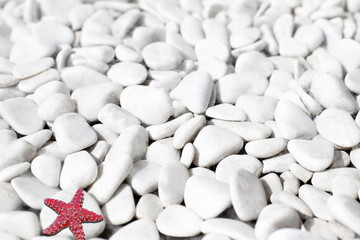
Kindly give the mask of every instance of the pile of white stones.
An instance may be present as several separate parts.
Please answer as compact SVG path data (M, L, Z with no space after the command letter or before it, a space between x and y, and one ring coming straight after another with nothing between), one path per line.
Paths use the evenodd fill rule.
M54 237L45 237L41 232L53 222L58 215L42 203L46 197L69 201L77 188L85 189L84 207L104 216L104 222L83 224L87 239L131 240L188 239L219 240L281 240L360 239L360 114L360 0L116 0L111 1L75 0L0 0L0 239L14 240L75 239L67 228Z

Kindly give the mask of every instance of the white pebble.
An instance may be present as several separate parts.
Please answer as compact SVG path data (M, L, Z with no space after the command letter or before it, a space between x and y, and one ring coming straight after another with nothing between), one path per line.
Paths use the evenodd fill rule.
M38 22L37 22L33 25L32 34L42 40L44 40L49 43L51 43L55 45L68 44L72 44L74 40L74 34L72 30L67 26L58 21L54 20L49 20L43 19Z
M206 116L209 117L223 120L232 121L242 121L246 119L246 115L245 112L231 104L223 103L224 104L219 104L208 108L205 113Z
M204 35L201 24L201 20L193 16L189 15L185 17L184 17L182 21L180 26L180 30L181 34L185 41L187 41L190 45L195 46L200 40L204 39Z
M132 239L141 240L160 240L159 232L158 231L156 225L153 221L146 219L142 219L135 221L121 228L112 235L109 239L110 240Z
M198 115L190 119L185 122L175 131L173 141L173 145L176 149L180 149L184 147L186 143L187 143L193 140L201 129L205 126L206 122L206 118L202 115Z
M272 195L280 192L283 190L283 186L281 181L278 175L274 173L271 173L267 174L261 178L260 179L260 180L263 185L266 195L267 201L269 202Z
M343 194L355 199L358 197L358 193L360 188L360 179L353 175L341 174L339 174L333 179L332 184L332 191L330 191L334 194Z
M239 73L240 72L257 72L262 74L266 77L270 76L274 69L274 67L270 60L267 58L261 53L257 51L249 51L239 56L237 60L236 61L235 68L235 72Z
M115 55L117 59L123 62L131 62L138 63L142 61L142 57L140 52L136 49L130 46L124 44L120 44L116 46L115 51Z
M342 39L340 40L336 40L328 44L328 49L330 53L331 54L340 61L345 68L347 72L349 72L359 67L360 65L360 58L358 54L359 52L360 54L360 44L356 41L352 39ZM353 56L355 57L350 59L348 59L349 54Z
M57 93L62 93L68 96L70 96L69 90L67 88L65 84L61 81L51 81L42 85L35 90L34 95L34 100L38 105L47 98L51 96L52 94Z
M0 212L0 231L11 234L22 239L30 239L40 234L41 229L40 228L39 218L35 213L27 211L10 211L6 212Z
M161 166L169 162L178 162L180 159L180 151L173 146L173 138L166 138L154 142L147 148L146 157L147 160L152 161L160 165Z
M119 135L103 124L99 123L101 124L96 124L92 126L92 127L97 134L98 138L99 141L103 140L107 142L108 144L112 145L117 139Z
M315 234L305 231L297 229L289 228L283 228L276 231L269 236L268 240L285 240L289 239L296 240L300 240L304 239L311 240L322 240L324 239L320 237L316 234Z
M193 161L195 155L195 151L194 147L192 143L187 143L184 147L181 154L180 161L183 164L188 168L189 168Z
M61 163L59 159L49 156L44 155L40 155L33 159L31 163L31 171L37 179L39 179L41 182L50 187L57 187L59 183L59 180L61 168Z
M139 200L136 207L136 217L139 219L148 219L156 221L156 220L164 208L158 196L153 194L144 194Z
M263 96L245 95L241 95L237 100L235 106L239 108L245 112L249 120L252 122L264 123L269 120L273 120L276 107L278 101L275 98Z
M70 97L64 94L60 93L57 93L47 98L39 105L38 112L41 117L44 121L51 122L55 121L56 118L61 115L67 113L74 112L75 108L75 104L71 99Z
M54 65L54 61L53 58L43 58L33 61L20 63L15 65L12 70L13 75L17 78L22 79L28 78L38 74L50 68Z
M18 85L19 90L24 91L22 92L32 93L39 87L45 83L52 81L56 81L60 80L60 74L58 70L51 68L39 74L24 80L20 81Z
M310 179L312 176L312 172L306 169L300 165L296 163L294 163L290 165L290 172L296 177L300 180L305 183L310 180Z
M283 187L284 191L294 194L297 194L300 186L300 182L299 179L295 176L289 171L284 171L286 172L281 173L280 178L283 184Z
M113 48L109 46L94 46L92 47L86 47L78 48L74 48L73 51L75 53L79 56L84 57L82 58L100 61L107 63L111 62L114 58L115 53Z
M297 29L294 35L294 39L306 46L309 51L313 51L314 50L321 45L324 40L324 35L320 28L314 25L310 24L306 25L303 25L298 28Z
M285 139L281 138L270 138L268 139L264 139L256 140L248 142L245 146L245 149L246 153L257 158L269 158L274 156L281 152L286 146L287 143Z
M22 201L14 190L10 183L4 182L0 182L0 199L2 203L2 204L0 208L0 213L2 212L6 212L16 210L21 206L22 202Z
M282 155L273 157L262 161L263 165L263 169L262 172L265 173L273 172L280 173L284 172L289 170L291 165L294 163L296 163L295 159L291 156L292 155L288 153Z
M147 72L146 68L142 65L138 63L130 62L120 62L111 66L107 74L109 78L113 81L118 83L124 86L137 85L138 85L142 83L146 80L147 76Z
M308 55L310 53L309 52L306 46L296 39L292 38L284 38L279 41L279 53L281 56L288 57L304 57Z
M148 45L142 50L142 55L147 66L152 69L155 70L170 70L174 69L179 66L182 61L182 57L179 51L175 48L170 45L163 42L156 42Z
M28 162L21 162L23 163L18 163L5 168L1 170L0 171L0 182L8 182L12 180L14 178L26 172L30 169L31 164Z
M299 198L295 195L291 193L284 191L282 191L272 194L270 198L271 202L271 203L275 204L276 203L285 205L294 209L297 210L300 215L300 216L311 217L313 216L312 210L306 205L304 201Z

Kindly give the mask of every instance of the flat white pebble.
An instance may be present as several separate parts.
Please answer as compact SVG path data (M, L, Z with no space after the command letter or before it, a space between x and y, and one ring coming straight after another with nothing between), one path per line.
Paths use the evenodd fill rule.
M48 82L52 81L56 81L60 80L60 75L59 71L53 68L51 68L47 70L32 77L25 79L21 80L18 85L19 90L20 90L27 93L34 93L35 90L42 85Z
M208 108L205 113L206 116L209 117L223 120L234 121L242 121L246 119L246 115L245 112L231 104L223 103L224 104L219 104Z
M50 96L55 93L62 93L66 95L70 96L69 90L67 88L65 84L61 81L52 81L45 83L36 89L34 93L34 100L38 105L44 100Z
M153 194L144 194L139 200L136 206L136 217L139 219L148 219L156 221L156 220L161 212L162 212L164 208L158 196Z
M184 147L187 143L193 140L201 129L205 126L206 122L206 118L202 115L198 115L190 119L185 122L175 131L173 141L173 145L176 149L180 149Z
M51 43L55 45L64 44L72 44L74 40L74 34L72 30L67 26L58 21L54 20L46 20L44 19L34 24L32 32L33 36L35 36L43 40L46 40L46 42Z
M218 162L225 157L239 152L243 146L243 139L238 135L230 131L220 127L216 126L205 126L199 133L194 141L195 153L194 163L198 166L204 167L208 167L214 165Z
M291 165L294 163L296 163L295 159L291 156L292 155L288 153L286 154L285 154L273 157L262 161L263 165L263 168L262 173L267 173L272 172L281 173L289 170Z
M173 138L166 138L154 142L147 148L146 157L147 160L154 162L160 165L161 166L167 163L168 162L178 162L180 159L180 151L173 146Z
M146 219L140 219L129 224L115 232L109 239L110 240L119 240L123 239L136 240L160 240L160 236L155 223L153 221Z
M304 226L306 230L324 238L325 239L333 240L337 240L338 239L336 235L331 230L330 225L328 222L318 218L309 218L304 224Z
M0 182L6 182L10 181L14 178L26 172L30 169L31 164L28 162L21 162L23 163L18 163L5 168L0 171Z
M92 46L94 47L90 47L74 48L73 50L76 54L86 59L91 59L106 62L104 63L108 63L111 62L114 58L115 55L114 50L112 47L108 46Z
M66 95L61 93L57 93L50 96L47 98L39 105L38 112L41 117L44 121L51 122L55 121L56 118L61 115L67 113L74 112L75 110L75 104L68 95Z
M357 68L347 73L345 77L344 82L347 88L351 91L357 94L359 94L360 93L359 76L358 78L360 69Z
M358 42L352 39L342 39L340 40L334 41L329 44L328 49L330 53L340 61L347 71L350 71L360 66L360 58L353 58L351 59L347 58L348 54L352 55L357 56L357 53L360 53L360 46Z
M130 62L120 62L111 66L107 74L109 78L113 81L118 83L124 86L137 85L138 85L142 83L146 80L147 76L147 72L146 68L142 65L138 63Z
M235 106L245 112L249 120L252 122L264 123L269 120L273 120L276 107L278 102L275 98L263 96L245 95L241 95L236 101L236 102Z
M170 70L174 69L178 66L179 66L182 61L182 57L180 53L177 49L170 45L166 43L162 42L155 42L146 46L142 51L142 55L147 66L152 69L157 70Z
M47 129L44 129L39 131L28 135L21 138L23 140L29 143L35 147L38 150L44 146L51 138L53 134L51 130Z
M298 240L304 239L313 240L322 240L324 239L320 237L316 234L315 234L305 231L297 229L289 228L283 228L276 231L269 236L268 240L285 240L289 239Z
M335 194L343 194L351 197L355 199L358 197L358 193L360 188L360 179L353 175L342 174L338 174L334 179L332 182L332 193Z
M189 170L190 176L202 176L211 178L215 179L216 177L216 176L215 172L207 168L201 167L193 167L195 168L190 168Z
M230 207L231 203L228 185L215 179L209 177L201 176L191 176L187 181L185 186L184 197L185 206L197 213L201 218L206 219L216 217L228 208Z
M261 53L257 51L249 51L239 56L235 64L235 72L239 73L240 72L257 72L262 74L266 77L269 77L274 69L274 67L270 60L267 58Z
M156 224L160 232L168 236L179 237L189 237L198 235L200 232L200 226L203 221L200 217L191 210L181 205L170 205L162 211L156 221Z
M321 45L325 38L323 33L321 29L315 25L311 24L306 24L308 25L303 25L297 29L294 35L294 39L306 46L309 51L313 51L314 50Z
M281 138L270 138L266 139L255 140L248 142L245 146L245 150L247 154L253 156L257 158L269 158L274 156L281 152L286 146L287 143L285 139Z
M305 183L310 180L312 176L312 172L306 169L300 165L296 163L294 163L290 165L290 172L300 180Z
M279 176L277 174L273 173L269 173L260 178L260 180L263 185L266 195L267 201L270 202L270 198L272 195L273 194L280 192L283 190L283 186Z
M124 44L120 44L116 46L115 51L115 55L118 60L125 62L133 62L138 63L142 61L142 57L140 52L136 49L130 46L128 46Z
M2 203L2 204L0 208L0 213L3 212L18 210L22 203L22 201L17 194L13 188L10 183L4 182L0 182L0 199Z
M33 159L31 163L31 171L35 177L41 181L41 182L50 187L57 187L59 183L59 180L61 168L61 163L59 159L51 156L41 155Z
M17 78L22 79L28 78L38 74L50 68L54 65L54 61L53 58L47 57L49 58L43 58L33 61L20 63L15 65L12 70L13 75Z
M184 147L181 153L180 162L186 166L188 168L189 168L193 161L195 155L195 151L194 147L192 143L187 143Z
M313 213L311 209L306 205L304 201L303 201L295 195L291 193L284 191L280 191L282 192L278 192L271 195L270 199L272 204L276 203L285 205L297 210L300 215L301 216L312 217Z
M212 40L205 38L205 39L198 41L196 45L195 46L195 50L197 58L199 59L211 56L216 58L222 61L227 62L229 58L229 50L227 46L221 42L216 40Z
M40 234L41 229L40 228L39 218L35 213L27 211L9 211L0 213L0 231L11 234L22 239L30 239Z

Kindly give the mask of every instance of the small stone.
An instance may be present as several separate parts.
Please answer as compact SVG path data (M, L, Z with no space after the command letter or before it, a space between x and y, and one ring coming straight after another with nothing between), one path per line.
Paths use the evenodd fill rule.
M46 83L45 83L36 89L34 93L34 100L38 105L47 98L51 96L52 94L57 93L62 93L68 96L70 96L69 90L67 88L65 84L61 81L51 81Z
M155 221L156 221L158 217L163 210L164 208L158 196L153 194L145 194L140 198L136 207L136 217L139 219L149 219Z
M216 82L216 86L218 93L217 98L220 103L235 103L241 95L254 95L259 96L264 94L269 84L267 78L258 72L249 70L248 72L238 72L229 74L219 79L217 83Z
M265 173L274 172L281 173L289 170L291 165L294 163L296 163L295 159L292 157L290 153L289 153L273 157L262 161L263 165L263 169L262 172Z
M307 61L314 70L316 70L328 73L334 76L341 78L343 78L343 68L340 62L334 57L324 48L317 48L313 53L306 58Z
M110 147L110 143L109 145L106 141L103 141L99 140L93 145L87 149L87 150L94 159L97 165L101 163L104 159Z
M55 121L56 118L62 114L74 112L75 108L75 104L68 95L66 95L61 93L57 93L47 98L39 105L38 112L41 117L44 121L51 122Z
M47 57L49 58L43 58L36 60L17 64L13 67L12 72L15 77L19 79L23 79L31 77L36 75L47 70L53 66L54 62L53 58Z
M309 51L313 51L314 50L321 45L324 40L324 35L320 28L312 24L307 24L309 25L303 25L298 28L297 29L294 35L294 39L300 43L301 43L306 46Z
M11 234L22 239L30 239L40 234L41 229L40 228L39 218L35 213L27 211L10 211L6 212L0 212L0 232L3 232Z
M217 126L205 126L199 133L194 141L195 153L194 163L198 166L204 167L208 167L213 165L219 162L223 158L232 154L238 153L241 149L243 145L243 141L241 137L227 130Z
M225 235L221 234L213 233L209 233L211 234L207 234L201 239L204 240L230 240L230 238Z
M173 113L173 109L168 94L163 90L150 87L137 85L133 85L126 88L122 91L120 98L120 103L123 108L133 114L146 124L149 125L164 123Z
M229 181L229 188L231 200L232 204L237 215L241 221L249 221L256 220L259 214L263 208L267 205L266 196L263 186L260 181L256 176L242 168L231 175Z
M203 56L202 58L198 59L198 68L200 71L204 71L209 73L213 80L214 79L218 79L224 76L225 76L228 71L228 68L227 63L215 57L211 56Z
M16 192L17 194L25 204L34 209L40 210L43 206L43 202L46 197L51 196L59 191L59 189L49 187L40 182L39 180L34 177L17 177L17 178L12 179L11 184L13 188Z
M203 71L195 71L184 77L182 81L170 92L170 97L177 100L181 101L189 110L195 113L199 114L203 113L207 109L210 99L213 87L213 83L209 74Z
M186 15L188 16L184 17L182 21L180 26L180 30L181 34L185 41L187 41L190 45L195 46L200 40L204 39L204 34L202 29L201 20L191 15Z
M205 115L209 117L223 120L232 121L243 121L247 118L245 112L231 104L223 103L224 104L219 104L211 107L206 110Z
M135 216L135 204L133 194L130 186L126 184L122 184L110 199L101 209L104 214L105 219L110 223L114 225L119 225L127 223Z
M160 240L159 232L158 231L156 225L153 221L146 219L142 219L135 221L121 228L110 237L109 240L120 240L124 239L149 240Z
M21 138L23 140L24 140L34 146L38 150L44 146L51 138L53 133L52 132L52 131L48 129L44 129L39 131L28 135Z
M301 216L312 217L313 215L312 211L303 201L293 194L285 191L280 191L282 192L278 192L271 195L270 199L272 204L277 203L282 204L286 206L290 207L298 211L298 212Z
M275 112L275 120L279 129L280 133L284 138L289 139L301 138L310 139L315 136L317 132L316 129L315 124L307 114L299 107L293 103L287 100L281 100L277 105Z
M312 172L306 169L300 165L296 163L294 163L290 165L290 172L296 177L300 180L305 183L309 181L310 180L312 176Z
M51 68L47 70L34 76L27 79L25 79L19 82L18 87L21 91L29 93L34 93L35 90L42 85L48 82L52 81L56 81L60 80L60 75L59 71L53 68Z
M89 125L85 119L80 114L74 113L66 113L57 118L54 122L53 129L55 136L56 140L59 145L61 150L67 153L72 153L86 148L94 144L97 140L97 136L95 132Z
M32 34L37 37L39 38L55 45L68 44L72 44L74 40L74 34L72 30L68 27L60 22L55 20L45 19L43 19L38 22L36 22L33 26Z
M337 174L332 182L332 191L330 191L334 194L343 194L355 199L358 197L358 193L360 188L360 179L353 175L347 174Z
M18 209L21 206L22 202L21 200L17 194L14 190L10 183L4 182L0 182L0 199L2 204L0 208L0 213L3 212L13 211Z
M44 126L44 121L40 117L38 113L38 108L36 104L31 100L24 97L19 97L15 98L11 98L1 102L0 107L0 114L3 119L18 133L23 135L27 135L41 130Z
M40 155L33 159L31 163L31 171L37 179L38 179L44 184L50 187L57 187L59 183L59 179L61 168L61 163L59 159L49 156L44 155Z
M157 219L156 224L160 232L168 236L179 237L189 237L198 235L200 232L200 226L203 221L200 217L191 210L181 205L171 205L166 208L162 211Z
M270 199L272 195L282 191L283 190L283 186L279 176L277 174L273 173L269 173L267 174L261 178L260 179L260 180L263 185L266 195L267 201L270 202Z
M220 218L216 218L212 219L209 219L205 221L201 224L201 232L205 234L213 233L226 235L227 236L232 239L238 239L251 240L255 239L254 229L252 227L245 223L234 219Z
M0 182L9 182L16 177L20 176L21 175L29 170L31 165L29 162L21 162L23 163L18 163L5 168L0 171Z
M166 138L153 142L148 148L146 154L146 159L153 162L158 164L161 166L169 162L178 162L180 159L180 151L173 146L173 138Z
M127 181L135 193L140 196L153 192L158 188L159 181L160 165L152 161L145 160L141 160L139 161L134 163L133 167L131 171L127 177Z
M86 19L87 19L92 15L95 10L95 8L93 5L89 4L80 4L71 8L71 9L68 13L68 19L71 25L73 30L77 30L81 29L82 26Z
M324 170L330 166L333 160L334 154L334 149L332 144L325 140L310 140L294 139L289 141L288 145L288 149L291 154L300 165L311 171L320 171Z
M266 77L270 76L274 69L274 67L270 60L266 58L263 54L257 51L249 51L239 56L237 60L236 59L235 70L236 73L243 72L257 72L262 74Z
M322 190L311 185L307 184L304 185L302 185L299 189L299 198L305 202L312 211L314 215L315 216L320 218L324 220L332 220L333 218L330 214L329 210L326 205L327 202L331 195Z
M190 176L188 170L184 165L179 162L172 161L174 162L168 162L161 167L159 175L159 180L158 189L159 197L164 206L168 206L172 204L179 204L183 201L184 195L185 184L187 180Z
M195 49L196 55L198 59L204 58L209 56L214 57L222 61L227 62L230 56L228 47L220 41L207 39L206 38L202 40L201 40L196 44Z
M266 89L265 96L272 97L278 99L286 92L290 89L290 83L293 78L291 72L282 70L276 70L271 74L270 81L268 88ZM295 64L296 63L292 64L295 65Z
M336 235L331 230L330 225L328 222L318 218L309 218L304 224L304 226L306 230L324 238L325 239L333 240L337 240L338 239Z
M228 184L230 179L230 176L235 173L239 170L242 169L247 171L258 177L259 177L262 171L262 164L259 160L254 157L247 155L238 155L234 154L236 155L231 155L226 157L222 160L219 163L216 168L216 179L220 181Z
M289 171L283 171L285 172L281 173L280 178L283 184L283 187L284 191L294 194L297 194L300 186L300 182L298 178L295 176Z
M181 78L180 73L179 73L175 71L159 71L151 70L149 71L149 75L152 79L153 78L149 84L149 86L159 88L163 88L167 91L171 91L172 90L178 85L181 80Z
M184 147L181 154L180 162L186 166L188 168L189 168L193 161L195 155L195 151L194 147L192 143L187 143Z
M95 161L88 152L84 151L74 153L67 155L64 161L60 177L60 187L64 190L70 190L75 189L84 188L88 187L91 183L93 183L96 178L98 171L97 166Z
M241 95L237 100L235 105L238 109L239 108L245 112L249 120L252 122L264 123L269 120L273 120L276 107L278 101L275 98L263 96L245 95Z
M359 79L360 69L357 68L347 73L345 77L344 82L347 88L351 91L357 94L359 94L360 92L360 88Z
M176 149L180 149L184 147L187 143L195 139L196 136L201 129L205 126L206 122L206 118L202 115L198 115L190 119L185 122L175 131L173 141L173 145Z
M117 59L123 62L129 62L140 63L143 59L140 52L136 49L131 46L128 46L124 44L120 44L116 46L115 50L115 54Z
M319 115L315 119L316 127L319 133L327 140L341 147L347 148L352 147L356 145L360 142L360 130L353 119L350 114L341 109L330 108L325 110Z
M341 40L336 40L328 44L328 49L330 53L331 54L340 61L345 68L347 72L349 72L359 67L360 65L360 58L354 56L359 56L358 53L360 53L360 44L356 41L352 39L339 39ZM350 59L348 57L350 55L355 57Z
M286 140L282 138L270 138L268 139L264 139L256 140L248 142L245 146L245 149L246 153L257 158L269 158L274 156L281 152L286 146L287 144Z
M305 239L312 240L324 240L316 234L310 233L310 232L297 229L289 228L282 228L284 229L280 229L274 232L269 236L268 240L288 240L286 239L299 240Z
M296 39L292 38L284 38L279 41L279 53L281 56L290 57L304 57L308 55L310 53L309 52L305 44L302 43Z
M97 134L98 138L99 141L103 140L107 142L107 143L111 145L118 139L119 135L103 124L99 123L101 124L96 124L92 126L92 127Z
M207 168L201 167L193 167L195 168L190 168L189 170L190 176L200 176L207 177L211 178L216 179L216 175L215 172Z
M139 85L145 81L147 77L147 72L146 68L142 65L138 63L130 62L120 62L111 66L107 74L109 78L113 81L118 83L124 86L137 85Z
M255 228L255 234L258 239L265 240L273 233L277 230L283 228L300 228L301 222L300 218L295 210L289 207L279 204L270 204L265 207L261 212L256 223Z
M180 53L177 49L166 43L162 42L155 42L148 45L143 49L142 54L143 57L145 62L148 67L154 70L170 70L174 69L178 66L179 66L182 61L182 57Z
M237 48L244 47L253 43L261 37L261 32L259 28L253 27L248 27L250 28L245 28L232 33L230 36L230 44L232 48Z
M231 203L228 185L217 180L209 177L201 176L191 176L187 181L185 186L184 197L185 206L192 210L196 213L202 218L207 219L216 217L230 207Z

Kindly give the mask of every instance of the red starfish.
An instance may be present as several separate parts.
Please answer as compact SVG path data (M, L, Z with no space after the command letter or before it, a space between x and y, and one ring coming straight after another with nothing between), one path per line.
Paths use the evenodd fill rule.
M53 235L59 232L68 226L70 230L74 235L77 240L85 240L85 234L83 228L82 223L93 222L98 222L104 219L102 216L97 214L82 207L84 196L82 189L78 189L75 195L72 200L68 203L55 199L50 199L48 198L44 200L45 205L46 205L55 211L59 215L51 225L47 228L42 231L46 235Z

